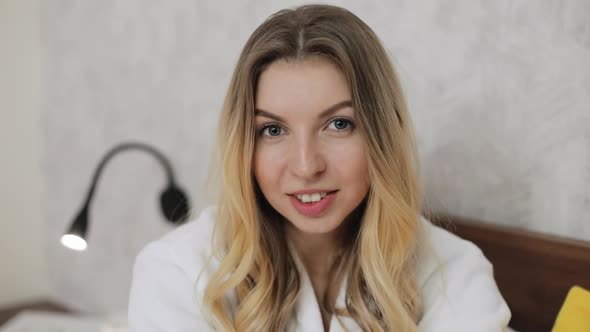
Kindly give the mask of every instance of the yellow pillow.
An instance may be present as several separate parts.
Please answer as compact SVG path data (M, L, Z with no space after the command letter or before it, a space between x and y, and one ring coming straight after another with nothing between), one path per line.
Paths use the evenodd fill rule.
M585 332L590 331L590 291L578 286L574 286L570 290L558 315L554 326L551 332Z

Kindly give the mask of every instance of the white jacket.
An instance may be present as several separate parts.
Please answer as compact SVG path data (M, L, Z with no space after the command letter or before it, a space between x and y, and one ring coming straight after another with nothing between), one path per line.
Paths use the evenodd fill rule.
M201 316L200 309L203 291L210 276L216 265L212 263L197 282L197 278L211 252L211 238L214 221L214 208L210 207L204 210L198 218L179 227L158 240L147 245L136 258L130 295L128 316L130 332L169 332L208 331L212 330ZM511 314L494 281L492 266L475 245L456 236L422 218L423 226L430 245L420 249L418 272L418 282L421 287L424 313L419 323L419 331L486 332L504 331L508 324ZM293 315L289 331L321 332L323 328L319 306L305 269L297 262L301 280L301 290L296 305L297 316ZM333 317L330 326L330 332L345 331L340 321L352 332L361 330L354 320L343 316L340 320ZM345 285L342 286L336 302L336 307L344 307Z

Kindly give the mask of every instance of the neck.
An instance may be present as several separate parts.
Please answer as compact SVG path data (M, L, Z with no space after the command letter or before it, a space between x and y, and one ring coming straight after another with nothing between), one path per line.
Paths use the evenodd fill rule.
M303 233L290 224L285 232L288 238L292 243L307 271L311 275L327 275L334 262L340 253L342 246L342 237L339 230L324 234L317 234Z

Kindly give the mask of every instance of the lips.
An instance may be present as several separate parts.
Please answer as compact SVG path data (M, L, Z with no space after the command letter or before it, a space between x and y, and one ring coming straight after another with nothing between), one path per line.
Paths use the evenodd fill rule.
M308 217L318 217L322 215L332 204L336 196L337 191L323 191L328 193L327 195L319 201L316 202L306 203L301 202L295 195L307 194L320 192L322 191L315 191L305 190L307 191L302 191L289 195L289 199L296 210L301 214Z

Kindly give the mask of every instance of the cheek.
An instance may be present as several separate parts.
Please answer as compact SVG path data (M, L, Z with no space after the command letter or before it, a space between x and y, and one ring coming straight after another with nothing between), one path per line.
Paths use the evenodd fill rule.
M257 147L257 148L254 154L254 174L257 181L263 192L266 192L274 187L274 183L273 182L279 179L278 175L281 169L281 162L280 156L273 153L273 149L269 149L266 147Z
M331 157L330 157L333 167L337 168L340 175L348 181L359 184L365 183L368 187L368 163L363 141L359 139L352 142L332 149Z

